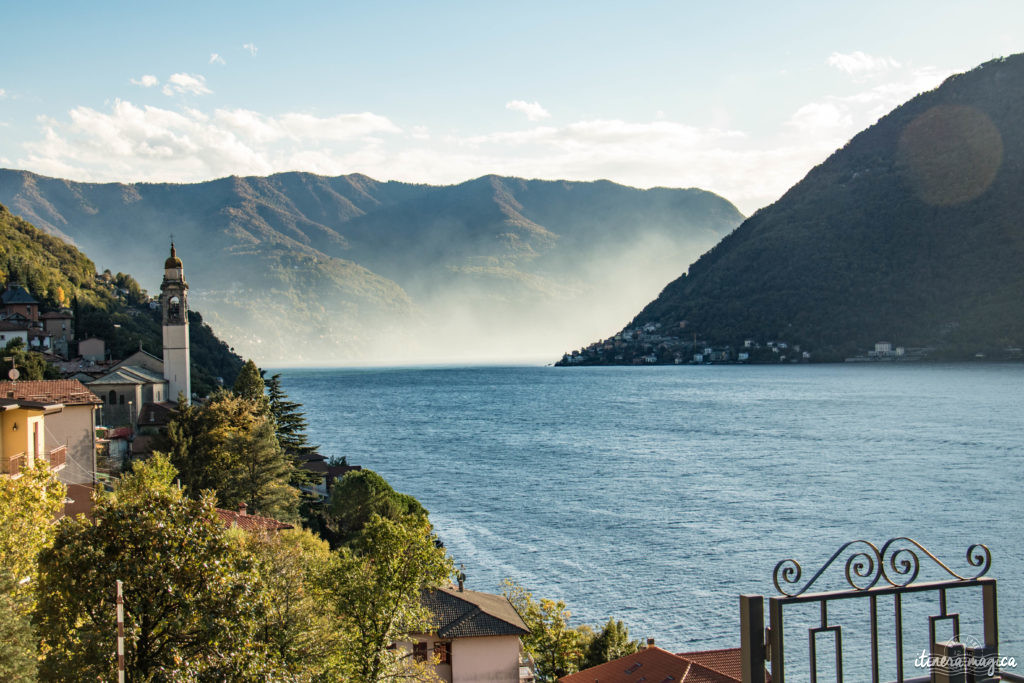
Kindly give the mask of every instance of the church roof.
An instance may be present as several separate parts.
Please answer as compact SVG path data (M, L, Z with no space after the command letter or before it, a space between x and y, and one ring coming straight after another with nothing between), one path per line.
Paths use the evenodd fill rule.
M24 287L17 283L11 282L0 297L0 301L5 305L22 304L37 304L39 303Z
M170 255L165 262L165 269L182 268L183 266L181 259L176 256L175 248L172 241L170 249Z
M139 366L122 366L104 375L89 383L89 386L97 385L116 384L148 384L163 383L166 381L164 377Z

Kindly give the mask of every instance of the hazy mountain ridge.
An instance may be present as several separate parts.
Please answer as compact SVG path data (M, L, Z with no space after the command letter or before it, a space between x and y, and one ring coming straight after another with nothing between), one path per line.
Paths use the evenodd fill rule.
M593 183L527 180L487 176L449 187L377 181L362 175L327 177L295 172L263 177L232 177L196 184L92 184L45 177L23 171L0 170L0 200L48 233L65 236L111 270L131 270L151 289L157 284L159 267L149 272L144 263L160 263L173 232L196 300L210 319L241 350L264 360L320 362L413 355L430 345L460 353L458 346L483 333L494 337L480 344L505 343L521 348L527 327L558 326L563 337L584 314L621 315L654 292L671 274L743 220L730 202L705 191L664 189L639 190L604 181Z
M713 344L741 344L744 339L785 339L815 349L820 357L840 358L882 339L906 346L936 346L960 357L1024 344L1024 316L1020 312L1024 275L1019 266L1024 258L1024 195L1024 54L987 63L905 103L856 136L770 206L757 212L698 260L635 317L626 329L658 322L667 330L684 329Z

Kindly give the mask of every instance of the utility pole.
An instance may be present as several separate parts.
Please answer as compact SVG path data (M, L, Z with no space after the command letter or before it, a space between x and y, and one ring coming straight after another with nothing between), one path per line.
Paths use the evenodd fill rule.
M118 683L124 683L125 679L124 640L124 618L122 581L116 580L116 606L117 628L117 647L118 669Z

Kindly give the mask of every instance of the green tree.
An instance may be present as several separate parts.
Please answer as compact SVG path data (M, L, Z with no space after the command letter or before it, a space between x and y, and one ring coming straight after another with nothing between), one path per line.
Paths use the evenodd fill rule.
M370 469L348 471L333 488L328 508L328 520L335 525L338 542L350 543L356 540L372 517L376 515L394 521L427 519L427 512L413 496L395 491L382 476Z
M639 641L630 639L628 629L622 621L609 618L608 622L589 644L586 650L581 668L587 668L620 658L638 651L641 645Z
M328 544L307 530L295 529L271 533L249 532L233 529L228 533L241 549L255 560L258 573L261 578L260 609L255 625L255 634L285 673L293 679L304 681L324 678L331 649L339 638L333 621L325 606L316 580L327 568L332 558Z
M238 396L245 399L258 402L266 400L265 393L265 385L259 369L251 359L245 362L234 383L232 390Z
M38 554L53 543L55 527L52 521L62 511L66 488L43 462L37 462L35 467L26 469L19 478L0 477L0 644L0 680L9 681L36 680L37 643L30 621L38 575Z
M426 519L410 520L400 523L373 514L357 544L337 551L333 562L322 575L321 584L341 634L332 660L333 676L346 680L374 683L406 677L428 680L428 672L418 667L406 650L391 645L410 638L410 634L430 631L430 614L420 600L421 590L439 587L449 579L453 570L452 562L437 544Z
M226 446L233 458L227 477L220 489L227 504L244 501L257 513L281 519L297 520L298 500L298 491L289 485L293 465L282 450L275 435L272 422L267 418L255 424L253 429L229 435Z
M260 513L291 520L297 518L298 492L289 486L295 464L280 449L265 404L244 398L231 392L223 391L214 394L205 406L185 406L179 403L179 410L169 425L166 439L158 447L168 453L172 463L179 470L181 482L194 497L207 488L215 490L221 506L233 508L243 501Z
M579 671L584 659L584 654L594 633L589 627L571 628L569 622L571 614L563 601L544 600L536 601L528 590L506 578L503 588L503 593L521 615L531 631L529 635L522 637L523 647L534 657L539 681L552 682L565 675Z
M190 680L208 678L236 680L260 670L266 659L250 634L257 609L253 587L259 582L250 560L228 541L225 528L216 513L212 496L205 495L199 500L188 499L172 482L176 472L165 457L157 455L120 479L113 493L99 495L90 520L82 517L61 519L53 546L40 555L40 582L37 615L43 655L41 674L47 680L112 680L115 676L114 636L115 580L124 581L125 660L134 681Z
M309 443L306 432L308 425L302 410L302 404L291 401L281 387L280 374L275 374L265 383L271 412L276 426L276 433L281 446L289 455L296 456L308 455L316 452L319 447Z
M13 367L18 367L21 381L52 379L59 379L61 376L58 370L39 353L27 350L22 339L14 338L8 342L3 351L2 361L0 361L0 373L3 379L7 379L9 370ZM12 361L5 360L12 357Z

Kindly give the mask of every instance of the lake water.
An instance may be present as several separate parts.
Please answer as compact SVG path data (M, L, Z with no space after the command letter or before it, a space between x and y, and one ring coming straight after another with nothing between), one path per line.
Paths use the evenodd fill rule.
M1003 652L1024 660L1024 475L1024 365L859 364L855 365L625 367L587 368L512 367L284 370L283 388L306 407L311 435L324 452L381 472L396 489L414 495L426 506L438 533L458 563L464 564L469 588L497 592L502 578L513 578L541 597L564 599L577 623L623 618L634 637L654 637L661 646L678 651L739 645L738 595L746 593L773 595L772 570L779 559L796 558L809 576L843 543L860 537L879 544L894 536L912 536L961 574L970 570L964 555L970 543L988 544L994 560L989 575L999 579L999 621ZM969 620L960 629L966 633L981 626Z

